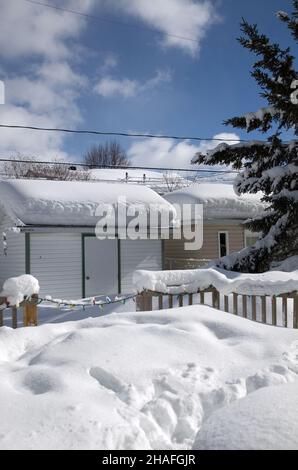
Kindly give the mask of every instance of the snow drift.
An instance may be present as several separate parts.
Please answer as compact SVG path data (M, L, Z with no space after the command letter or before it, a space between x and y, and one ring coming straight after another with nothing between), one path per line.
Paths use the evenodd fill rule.
M195 306L167 311L144 313L117 313L94 319L13 330L5 327L0 329L0 449L191 449L195 442L202 448L211 446L206 427L210 436L215 436L219 426L215 417L220 411L229 413L230 406L236 406L237 417L230 414L236 434L237 419L243 406L243 424L251 405L246 400L255 397L261 388L268 392L257 409L259 415L257 425L263 420L269 430L272 421L272 444L266 439L259 444L252 440L242 440L241 447L261 445L266 448L276 444L278 431L275 422L283 420L286 406L290 406L289 383L297 383L298 365L298 332L261 325L217 311L209 307ZM291 437L282 432L281 447L298 447L298 420L292 404L285 418L291 431ZM224 444L228 448L239 447L239 443L231 438L231 428ZM252 423L248 436L254 432ZM201 428L203 434L195 439ZM281 398L277 407L277 396Z

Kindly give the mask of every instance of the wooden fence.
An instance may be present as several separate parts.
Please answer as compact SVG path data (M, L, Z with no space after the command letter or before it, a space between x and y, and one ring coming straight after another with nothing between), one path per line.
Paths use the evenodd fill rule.
M38 306L37 308L38 300L38 295L34 295L28 299L24 300L20 305L23 311L23 315L22 320L23 326L27 327L30 326L38 326ZM16 306L12 306L7 304L7 299L0 297L0 322L0 327L2 327L4 323L3 318L3 309L1 309L4 306L5 309L11 309L11 316L12 328L16 329L18 326L18 309Z
M231 313L248 319L270 325L277 326L290 327L298 329L298 292L269 296L243 295L235 293L228 296L222 294L212 287L193 294L164 294L152 291L145 291L137 296L136 303L137 311L145 311L160 310L167 308L190 306L196 304L209 305L216 309Z

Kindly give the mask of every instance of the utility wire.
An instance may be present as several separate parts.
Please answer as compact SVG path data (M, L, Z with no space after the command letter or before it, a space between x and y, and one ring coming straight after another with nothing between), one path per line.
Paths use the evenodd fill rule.
M243 142L247 143L251 141L242 139L231 139L211 138L207 138L191 136L162 135L158 134L142 133L114 132L110 131L78 130L63 128L50 128L34 126L18 125L4 124L0 124L0 128L18 129L22 129L38 131L54 132L58 132L74 134L101 135L99 136L118 136L122 137L143 138L165 139L180 140L207 141L230 142ZM265 143L268 141L258 141Z
M140 29L154 33L171 37L182 40L189 41L196 43L200 42L197 39L178 35L164 32L160 31L156 29L138 25L133 23L123 22L118 20L114 20L105 16L97 16L85 13L75 10L46 3L41 2L34 0L23 0L26 2L32 4L41 6L68 13L83 17L87 19L109 23L137 29Z
M139 166L123 166L103 165L89 164L77 162L67 162L45 161L29 160L6 158L0 158L0 162L13 163L35 164L54 165L61 165L71 167L83 167L93 169L120 169L128 171L137 169L142 170L170 171L185 172L190 172L194 173L201 172L221 174L222 173L238 173L238 171L232 170L228 170L202 169L198 168L194 169L184 168L155 167Z

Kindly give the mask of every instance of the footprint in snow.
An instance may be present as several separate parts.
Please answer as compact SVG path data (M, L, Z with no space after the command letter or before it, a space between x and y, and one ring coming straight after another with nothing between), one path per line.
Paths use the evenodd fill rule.
M92 367L89 371L90 376L96 380L100 386L107 389L112 392L122 401L127 404L130 404L133 400L134 392L134 388L131 384L127 384L122 381L109 372L108 372L100 367Z
M282 355L284 359L287 363L287 365L290 370L296 374L298 374L298 341L294 341L291 345L290 349Z

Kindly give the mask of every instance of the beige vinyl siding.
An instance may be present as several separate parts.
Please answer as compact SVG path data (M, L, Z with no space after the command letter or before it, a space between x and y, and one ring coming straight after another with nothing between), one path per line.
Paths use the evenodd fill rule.
M22 233L17 233L7 230L14 225L11 220L7 217L2 219L0 227L0 287L1 289L5 280L11 277L19 276L25 274L25 235ZM6 233L7 241L7 256L4 256L3 243L2 236L4 231Z
M30 234L30 264L31 266L30 273L39 280L41 290L40 295L50 295L57 298L76 299L81 298L82 294L82 265L81 242L81 233L48 233L46 234Z
M226 224L205 224L203 230L203 247L199 250L194 251L190 250L184 250L184 240L169 240L165 241L165 254L166 268L172 267L169 260L179 260L176 264L172 263L173 268L185 267L185 266L182 260L187 259L193 259L197 260L202 259L206 260L219 258L218 232L227 232L229 240L229 253L238 251L244 248L244 229L242 225Z
M162 242L159 240L121 240L120 244L121 260L121 293L128 293L133 291L132 277L134 271L138 269L151 270L162 270Z

